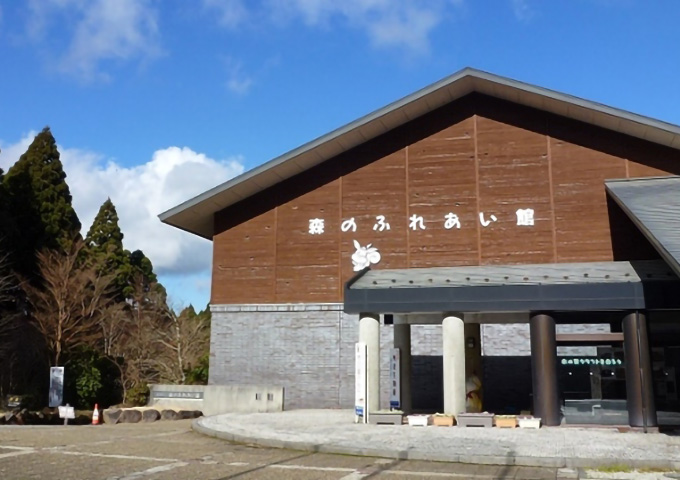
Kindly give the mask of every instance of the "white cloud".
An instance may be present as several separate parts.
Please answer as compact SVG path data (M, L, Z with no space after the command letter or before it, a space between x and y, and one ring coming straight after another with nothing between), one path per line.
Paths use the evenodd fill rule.
M530 6L527 0L512 0L512 5L513 11L515 18L521 22L529 22L534 16L535 12Z
M380 48L401 48L412 53L426 53L429 49L429 36L442 20L448 7L458 3L434 0L427 2L420 2L416 0L348 0L341 2L330 0L282 0L282 3L288 3L302 16L308 25L317 25L330 22L335 18L348 22L352 27L365 30L373 46Z
M234 157L222 160L215 160L188 148L170 147L155 151L150 160L138 166L124 167L98 153L60 146L61 157L73 200L74 207L83 225L83 234L86 234L101 204L110 196L118 212L120 226L125 236L123 245L130 250L141 249L151 260L157 273L172 276L203 273L209 279L211 255L211 242L161 223L156 215L243 172L242 157ZM30 145L36 132L32 132L15 144L3 146L0 155L0 167L6 171Z
M23 153L25 153L31 143L38 132L34 131L29 131L22 139L15 143L6 145L0 140L0 167L6 173L9 167L17 161Z
M451 7L461 7L464 0L342 0L266 0L263 5L264 11L263 16L284 25L298 19L311 28L327 28L336 22L364 31L367 35L372 45L377 48L397 48L412 53L425 53L429 50L431 33L451 12Z
M28 32L34 40L53 46L55 42L50 42L50 35L58 30L64 30L71 38L64 52L57 52L56 69L86 81L109 78L102 68L102 63L108 61L146 60L160 54L159 33L156 11L151 7L151 0L30 0L29 4L31 15L27 24Z
M418 52L426 52L429 48L428 36L430 31L436 27L440 20L439 15L434 11L430 10L408 9L402 12L395 12L378 22L366 25L373 44L378 47L402 47Z
M230 57L226 57L223 59L227 75L226 87L232 92L239 95L244 95L248 93L253 84L253 81L252 77L245 73L243 67L242 62Z
M217 20L220 25L230 28L235 28L244 22L249 15L248 11L242 0L203 0L203 4L205 8L217 14Z

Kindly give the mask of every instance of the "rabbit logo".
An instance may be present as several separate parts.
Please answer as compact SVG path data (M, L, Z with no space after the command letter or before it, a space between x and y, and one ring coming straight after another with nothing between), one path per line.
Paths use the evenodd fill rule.
M356 249L355 253L353 254L351 258L353 265L353 270L356 272L360 271L372 264L376 264L380 262L381 256L376 247L372 247L372 243L362 248L358 241L354 240L353 242Z

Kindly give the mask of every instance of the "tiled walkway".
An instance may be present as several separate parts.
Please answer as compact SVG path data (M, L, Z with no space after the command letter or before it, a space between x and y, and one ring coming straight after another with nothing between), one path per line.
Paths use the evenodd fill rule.
M446 461L464 463L578 468L617 464L630 466L680 469L680 435L653 433L647 434L634 432L620 433L615 429L550 427L537 430L519 429L440 427L420 427L353 424L353 412L346 410L293 410L279 413L247 414L228 414L197 419L193 427L200 432L229 440L274 447L290 448L299 450L408 459Z

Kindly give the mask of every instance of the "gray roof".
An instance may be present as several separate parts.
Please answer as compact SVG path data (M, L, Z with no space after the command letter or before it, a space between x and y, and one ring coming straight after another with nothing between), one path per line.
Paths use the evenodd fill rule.
M676 278L676 274L662 261L644 261L634 262L623 261L617 262L568 263L548 264L495 265L460 267L442 267L399 269L371 269L349 286L350 289L419 288L442 287L494 286L511 285L556 285L639 282L643 279L651 281L663 281Z
M487 312L566 311L603 311L654 308L668 308L675 305L675 292L680 284L680 279L663 260L647 261L495 266L446 267L382 270L365 270L347 283L344 294L344 312L349 313L371 312L376 313Z
M680 149L680 127L674 125L525 83L473 69L467 68L456 73L299 147L199 195L159 215L161 221L211 240L214 233L213 214L297 174L305 171L335 156L473 92L477 92L563 116L674 148Z
M609 180L604 183L610 195L651 243L676 274L680 275L680 177L648 178L621 180Z

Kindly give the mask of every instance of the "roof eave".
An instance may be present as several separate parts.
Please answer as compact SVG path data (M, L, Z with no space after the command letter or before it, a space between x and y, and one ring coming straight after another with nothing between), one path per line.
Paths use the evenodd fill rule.
M188 211L200 217L210 216L210 224L215 213L255 194L344 152L470 93L476 92L536 108L613 130L674 148L680 148L680 127L667 123L569 95L470 68L466 68L332 131L209 190L159 215L161 221L208 239L212 238L215 229L204 227L209 222L188 222L180 219L181 214ZM203 228L196 228L195 223L203 223ZM326 154L318 152L326 146Z

